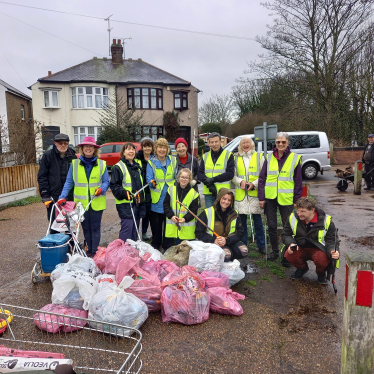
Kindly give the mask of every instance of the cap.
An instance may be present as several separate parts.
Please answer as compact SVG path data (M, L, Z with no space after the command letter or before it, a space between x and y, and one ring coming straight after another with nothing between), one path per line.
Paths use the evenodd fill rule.
M373 133L369 133L368 136L369 137L374 137L374 134Z
M55 135L54 140L55 142L62 141L68 141L69 143L69 139L70 140L68 135L60 133L60 134Z
M100 148L101 146L96 144L96 142L94 138L90 136L88 136L84 138L82 143L78 144L79 147L85 145L91 145L97 148Z

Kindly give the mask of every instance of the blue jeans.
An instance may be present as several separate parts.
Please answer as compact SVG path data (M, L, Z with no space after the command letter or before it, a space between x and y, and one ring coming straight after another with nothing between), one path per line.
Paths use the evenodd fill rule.
M134 218L130 218L126 219L121 219L121 228L119 234L119 239L122 239L125 243L127 239L130 239L136 241L138 240L138 235L136 229L137 226L139 229L139 226L140 218L135 218L136 220L136 227L133 219Z
M205 204L206 208L208 208L212 207L216 199L213 195L204 195L205 200Z
M82 226L85 239L88 249L87 254L95 255L95 254L100 243L101 235L101 222L103 210L95 211L91 207L87 210L84 215L84 221L82 222Z
M265 248L265 240L263 223L262 221L261 214L252 214L257 247L260 248ZM247 221L248 215L244 214L239 214L244 232L243 240L242 238L243 243L247 244L248 238L248 232Z

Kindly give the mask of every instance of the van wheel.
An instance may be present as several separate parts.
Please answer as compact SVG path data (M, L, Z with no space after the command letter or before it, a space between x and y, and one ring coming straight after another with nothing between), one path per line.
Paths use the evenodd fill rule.
M304 166L302 170L303 178L310 180L315 179L318 173L318 167L314 164L308 164Z

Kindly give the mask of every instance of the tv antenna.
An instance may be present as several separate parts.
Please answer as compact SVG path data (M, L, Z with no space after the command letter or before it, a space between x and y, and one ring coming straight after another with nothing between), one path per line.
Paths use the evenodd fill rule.
M125 59L125 44L128 44L124 41L127 40L132 40L132 38L130 37L128 38L114 37L114 39L121 40L121 43L123 47L123 59Z
M104 20L108 22L108 28L107 30L109 34L109 56L111 56L111 39L110 35L111 31L113 28L110 27L110 17L114 15L113 14L109 16Z

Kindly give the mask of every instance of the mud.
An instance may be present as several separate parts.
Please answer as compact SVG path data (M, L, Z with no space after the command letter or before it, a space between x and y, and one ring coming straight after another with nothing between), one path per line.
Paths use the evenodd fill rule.
M364 246L368 246L372 247L374 243L374 237L372 236L369 236L365 237L361 237L353 239L350 239L351 241L357 245Z

